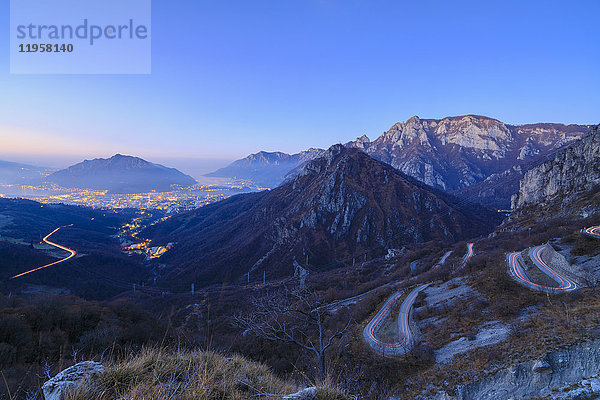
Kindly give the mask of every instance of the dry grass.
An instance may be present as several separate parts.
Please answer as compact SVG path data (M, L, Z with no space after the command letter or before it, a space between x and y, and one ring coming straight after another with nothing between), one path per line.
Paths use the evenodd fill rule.
M421 318L430 317L440 317L440 322L434 325L430 325L422 329L427 345L434 349L439 349L451 342L457 340L462 337L470 337L476 334L480 325L491 318L484 310L489 306L486 302L480 299L462 299L457 301L450 306L446 306L439 308L431 308L427 314L423 314Z
M327 378L317 383L317 391L316 396L318 400L345 400L356 399L356 396L351 396L343 390L330 379Z
M588 237L580 233L573 241L573 247L570 253L574 256L581 256L585 255L593 257L600 254L600 241L597 239Z
M296 392L298 387L275 376L268 367L262 364L249 361L239 356L227 357L212 351L191 351L178 354L156 349L149 349L130 359L107 366L105 371L95 382L87 384L68 394L65 400L87 400L91 399L106 400L139 400L146 399L161 400L175 399L188 400L229 399L234 400L278 397L282 395ZM329 400L348 398L333 384L327 380L319 388L319 399Z

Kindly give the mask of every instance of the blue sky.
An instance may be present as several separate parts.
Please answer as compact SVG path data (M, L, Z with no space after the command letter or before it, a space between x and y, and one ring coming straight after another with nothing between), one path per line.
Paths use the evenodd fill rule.
M9 1L2 0L2 28L6 33L0 36L0 158L15 160L73 160L119 153L138 155L153 160L200 159L231 160L259 150L299 151L309 147L327 147L334 143L347 141L365 133L373 139L396 122L418 115L423 118L439 118L450 115L473 114L489 115L508 123L558 122L591 124L600 122L600 36L596 26L600 8L599 1L362 1L292 0L254 1L152 0L152 75L9 75Z

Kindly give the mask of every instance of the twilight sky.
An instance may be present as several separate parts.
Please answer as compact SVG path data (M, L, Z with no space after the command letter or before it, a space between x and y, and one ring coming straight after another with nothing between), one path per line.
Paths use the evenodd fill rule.
M423 118L439 118L450 115L483 114L511 123L557 122L591 124L600 122L600 35L597 28L600 1L470 1L282 0L260 1L152 0L152 75L9 75L8 0L2 0L0 50L0 159L50 165L121 153L141 156L152 161L214 159L216 164L262 150L293 152L348 141L365 133L373 139L396 122L418 115Z

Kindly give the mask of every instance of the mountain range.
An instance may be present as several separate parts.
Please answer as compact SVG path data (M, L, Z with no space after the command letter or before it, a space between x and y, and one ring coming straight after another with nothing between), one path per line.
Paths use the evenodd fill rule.
M235 196L223 201L186 213L176 215L166 221L148 228L141 234L157 243L177 243L160 261L172 266L167 280L175 282L212 282L235 281L249 273L252 278L262 278L264 272L269 278L287 276L299 265L310 271L319 271L340 266L354 256L385 254L387 250L425 241L452 242L489 232L498 218L497 213L491 213L482 207L474 206L444 192L427 186L358 150L336 145L325 152L323 156L307 163L294 178L277 188L256 193Z
M45 176L51 173L51 169L40 167L19 163L4 161L0 161L0 184L27 184L41 180Z
M592 126L545 123L522 125L510 125L489 117L474 115L466 115L439 119L421 119L416 116L404 122L395 124L374 141L364 135L354 141L346 143L345 146L359 149L428 185L453 193L460 197L496 208L509 208L510 198L518 189L518 182L529 168L551 157L555 151L587 134ZM286 157L283 152L277 159L258 158L253 155L219 171L219 176L231 177L244 175L244 169L260 176L260 171L275 167L278 172L276 176L270 176L269 181L273 187L282 182L287 173L298 168L299 162L284 164L277 161ZM323 154L317 148L288 158L303 154L304 160ZM252 179L252 174L246 173L247 178Z
M325 150L310 148L312 149L291 155L280 152L267 152L263 151L250 155L244 159L238 160L225 167L205 175L208 177L217 177L237 179L251 180L257 184L271 188L277 186L282 183L289 172L311 160L323 154Z
M67 188L81 188L97 190L107 190L112 193L137 193L153 191L163 192L171 190L173 185L188 186L197 184L193 178L175 169L152 163L137 157L117 154L107 159L99 158L84 161L49 175L45 180Z

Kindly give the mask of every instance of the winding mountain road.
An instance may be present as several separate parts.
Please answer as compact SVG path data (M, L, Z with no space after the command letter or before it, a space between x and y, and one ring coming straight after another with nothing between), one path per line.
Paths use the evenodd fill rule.
M584 229L583 233L593 238L600 239L600 226L596 226L592 227Z
M555 287L541 285L531 281L523 268L524 262L520 252L510 253L506 255L506 260L510 275L521 284L534 290L550 293L556 293L573 291L579 288L578 284L566 276L550 268L542 259L541 254L546 245L534 247L529 250L529 255L535 266L557 283Z
M466 265L473 256L474 255L474 251L473 249L474 243L468 243L467 246L467 252L463 258L461 262L461 266L462 266Z
M453 250L450 250L446 252L440 259L432 268L433 269L435 269L443 266L445 263L447 259L453 252Z
M14 276L10 279L15 279L49 267L62 263L70 259L76 255L75 251L66 247L53 242L47 239L62 228L69 227L73 226L73 224L64 226L57 228L43 238L43 241L48 244L70 253L67 257L55 262L30 270Z
M420 292L426 288L430 284L424 284L412 290L405 299L401 305L398 317L399 340L392 342L383 342L377 335L387 317L390 313L396 301L402 296L404 292L397 292L388 298L382 307L372 320L368 323L363 332L363 336L368 344L375 350L385 355L392 356L401 355L407 353L412 348L414 340L413 334L410 327L410 316L414 302Z

